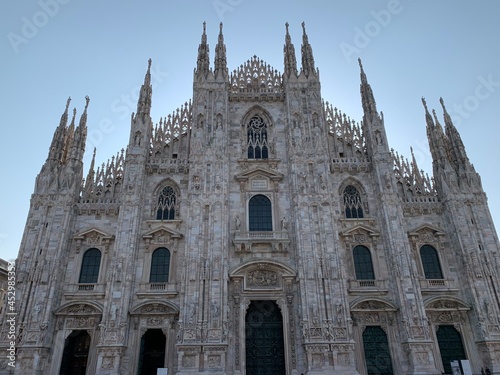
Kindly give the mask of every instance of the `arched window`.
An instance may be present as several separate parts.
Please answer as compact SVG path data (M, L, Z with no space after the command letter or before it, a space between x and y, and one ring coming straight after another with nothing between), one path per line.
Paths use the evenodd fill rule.
M250 199L249 204L249 231L273 231L272 222L272 214L271 201L266 196L262 195L255 195Z
M157 211L156 220L175 220L175 214L176 196L175 192L173 188L169 186L162 188L158 198Z
M99 273L101 257L101 252L95 248L91 248L86 251L83 258L79 280L79 283L97 283Z
M249 159L268 159L268 147L267 126L261 117L257 116L253 116L250 120L247 126L247 154Z
M442 269L441 268L438 255L436 249L429 245L423 245L420 249L420 255L425 277L427 279L443 279Z
M356 277L357 280L374 280L375 278L372 261L371 254L368 248L364 246L358 245L353 250L353 255Z
M344 190L343 196L344 200L345 217L349 219L350 218L363 218L363 211L361 199L360 195L357 189L353 185L348 185Z
M383 329L379 326L367 326L362 334L363 340L363 345L367 370L367 375L381 375L379 374L389 375L393 374L390 352L388 342L387 335Z
M436 333L442 361L445 373L450 374L452 373L450 362L453 360L461 360L466 359L466 357L461 335L459 331L457 331L455 327L451 325L440 325Z
M150 275L150 283L164 283L168 282L169 275L170 259L170 251L166 248L161 247L155 250L152 255Z

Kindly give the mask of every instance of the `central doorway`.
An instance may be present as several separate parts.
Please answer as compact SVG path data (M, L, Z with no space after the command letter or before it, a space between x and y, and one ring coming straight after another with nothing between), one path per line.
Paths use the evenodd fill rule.
M161 329L148 329L141 339L140 355L139 362L138 375L157 375L157 368L164 368L166 343L166 338Z
M246 368L246 375L285 375L285 357L283 327L283 321L281 312L275 301L263 300L251 302L246 314L245 320Z
M65 345L59 375L85 375L86 371L90 344L91 339L87 331L83 330L78 330L72 332L65 341Z

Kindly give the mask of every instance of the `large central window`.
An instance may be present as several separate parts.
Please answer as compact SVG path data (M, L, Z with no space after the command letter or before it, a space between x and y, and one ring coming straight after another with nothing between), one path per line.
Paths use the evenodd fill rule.
M271 201L266 196L262 195L255 195L250 199L249 204L249 231L272 231L272 212Z
M250 120L247 127L247 153L249 159L268 159L268 145L267 126L262 118L258 116L253 116Z

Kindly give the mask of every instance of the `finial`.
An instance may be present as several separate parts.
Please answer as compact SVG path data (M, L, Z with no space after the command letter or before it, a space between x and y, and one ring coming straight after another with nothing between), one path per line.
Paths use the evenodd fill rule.
M433 108L432 112L434 119L436 123L439 123L439 121L435 110Z
M72 123L74 123L74 120L76 116L77 111L76 106L73 110L73 116Z
M421 99L424 107L426 111L428 111L426 101L424 97L421 98Z
M203 24L203 34L207 33L206 32L206 21L204 21Z
M67 112L71 101L71 97L68 97L66 107L66 112Z
M86 102L85 109L85 111L88 107L90 99L88 95L85 97Z
M305 26L305 22L303 21L301 25L302 25L304 35L306 33Z
M363 71L363 67L362 62L360 58L358 58L358 63L361 70L362 71Z
M443 98L441 96L439 100L442 107L445 112L446 112L446 109Z
M287 22L285 23L286 31L287 36L289 33L289 23Z
M223 24L224 23L220 22L220 32L222 35Z
M149 72L151 67L152 61L152 60L150 57L148 60L148 72Z

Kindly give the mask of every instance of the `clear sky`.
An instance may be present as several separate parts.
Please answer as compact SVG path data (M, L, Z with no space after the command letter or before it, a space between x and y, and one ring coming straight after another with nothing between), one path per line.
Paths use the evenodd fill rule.
M439 97L443 97L461 135L470 159L481 176L494 220L500 226L500 197L496 190L500 184L499 162L500 42L500 3L496 0L471 1L377 0L362 1L348 0L251 0L101 1L45 0L33 1L3 0L0 5L1 107L2 118L1 177L0 258L15 259L20 244L36 176L46 158L52 137L70 95L78 117L84 108L86 94L91 98L88 113L88 138L84 169L87 174L93 147L97 147L97 163L105 162L128 143L131 112L135 111L138 90L143 80L149 58L153 59L153 121L169 114L192 96L192 81L203 21L207 21L207 32L212 65L220 22L224 23L228 67L232 71L255 54L282 73L285 22L289 22L291 35L300 66L301 24L304 20L321 79L323 98L357 121L362 118L357 57L361 58L380 111L384 112L386 129L391 147L408 158L412 146L420 168L432 174L431 159L427 145L422 97L441 115Z

